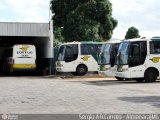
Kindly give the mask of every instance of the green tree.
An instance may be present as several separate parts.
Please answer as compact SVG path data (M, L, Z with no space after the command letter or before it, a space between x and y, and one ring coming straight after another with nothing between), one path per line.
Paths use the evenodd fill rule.
M54 47L59 48L60 45L63 41L64 43L64 37L62 36L62 32L63 28L58 27L54 27L54 38L55 36L54 43Z
M51 7L52 13L54 13L53 19L54 23L54 26L59 27L63 27L62 35L64 36L66 42L67 41L105 41L110 39L114 30L118 23L118 21L113 18L112 15L112 5L109 0L52 0L51 3Z
M140 37L139 32L139 30L133 26L131 27L130 27L126 33L125 38L126 39L139 38Z

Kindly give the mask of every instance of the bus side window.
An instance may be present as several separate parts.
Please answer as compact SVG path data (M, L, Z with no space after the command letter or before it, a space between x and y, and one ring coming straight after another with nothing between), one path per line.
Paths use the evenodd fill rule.
M89 46L84 44L82 44L81 47L81 54L84 55L88 55L89 53Z
M118 45L113 45L112 48L113 46L111 54L111 66L112 68L115 64L115 60L118 50Z
M160 41L154 41L150 42L150 53L153 54L160 54Z
M96 52L97 52L95 48L95 45L93 44L94 45L90 44L82 44L81 47L81 54L84 55L90 55L95 53Z
M147 52L147 43L145 42L141 42L140 45L140 64L144 64L146 58Z
M78 45L69 45L71 46L66 46L66 52L65 50L66 54L65 59L66 62L70 62L76 60L78 56Z
M96 52L97 50L98 56L100 54L102 45L98 44L96 47Z
M73 47L72 46L73 52L73 60L76 60L78 57L78 45L72 45Z
M147 54L147 44L145 40L144 42L140 42L136 43L136 42L130 47L132 47L131 51L130 62L130 67L134 67L135 66L144 64L145 59Z
M140 47L139 43L135 43L137 42L133 43L131 46L131 51L130 58L129 62L130 60L129 66L132 67L139 65L140 65L140 59L139 61L140 57Z
M139 57L139 53L140 51L139 46L134 46L133 49L133 56L135 57Z
M72 61L73 59L73 51L72 47L68 46L67 46L66 50L65 53L66 51L65 61L68 62Z

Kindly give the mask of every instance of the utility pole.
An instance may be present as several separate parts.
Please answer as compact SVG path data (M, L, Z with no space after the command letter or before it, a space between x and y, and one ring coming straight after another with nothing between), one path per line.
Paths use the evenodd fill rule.
M50 8L51 4L51 0L49 2L49 47L48 45L49 49L49 73L51 76L52 72L53 62L55 58L54 57L54 46L53 48L54 44L53 46L54 42L53 43L54 39L53 30L53 25L52 14Z

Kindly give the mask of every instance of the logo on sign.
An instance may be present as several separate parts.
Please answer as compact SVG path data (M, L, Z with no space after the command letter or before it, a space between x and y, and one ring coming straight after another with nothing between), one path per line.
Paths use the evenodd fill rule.
M30 46L22 46L24 47L20 48L23 52L27 52L27 51L29 47Z
M89 61L87 60L91 57L89 56L85 56L81 58L85 61Z
M29 46L22 46L22 48L19 48L23 51L17 51L17 54L32 54L33 52L32 51L28 51Z
M160 58L160 57L152 57L154 58L150 59L151 60L155 63L158 63Z

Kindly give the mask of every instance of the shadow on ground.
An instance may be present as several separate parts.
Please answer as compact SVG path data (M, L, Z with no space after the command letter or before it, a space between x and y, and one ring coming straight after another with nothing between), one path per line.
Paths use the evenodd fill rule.
M136 96L134 97L122 97L118 98L119 100L128 102L139 103L146 103L152 105L152 106L160 108L160 96L148 96L142 97Z
M155 84L155 83L137 83L139 82L132 80L134 81L130 80L132 81L124 81L110 80L103 80L91 81L87 81L83 80L85 81L71 81L74 82L79 82L86 85L102 86L118 85L131 84L129 85L134 84ZM160 83L160 81L156 81L156 84L157 84Z
M43 75L39 73L34 71L16 71L18 72L8 73L2 73L1 72L0 77L17 77L30 76L41 76Z

